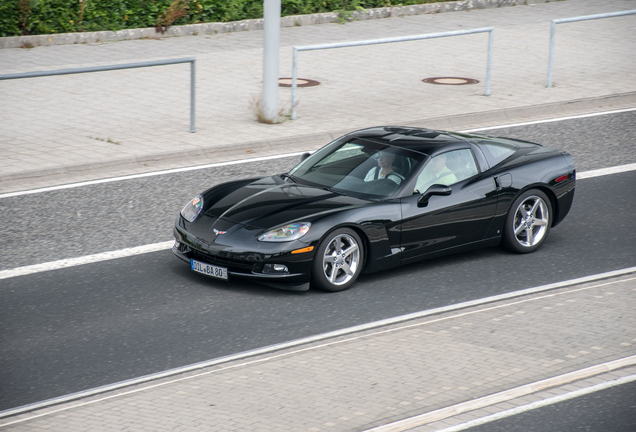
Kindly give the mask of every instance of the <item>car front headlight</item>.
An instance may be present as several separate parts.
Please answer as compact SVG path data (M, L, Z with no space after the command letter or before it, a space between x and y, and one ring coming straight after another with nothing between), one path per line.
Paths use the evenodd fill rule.
M273 229L259 236L257 240L265 242L283 242L296 240L304 236L309 230L312 224L308 222L300 222L298 223L294 223Z
M181 214L188 222L193 222L197 217L201 211L203 207L203 196L199 195L194 198L182 209Z

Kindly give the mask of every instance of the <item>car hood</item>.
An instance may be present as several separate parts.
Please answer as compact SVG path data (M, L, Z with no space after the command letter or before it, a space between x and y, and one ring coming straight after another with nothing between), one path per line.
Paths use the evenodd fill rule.
M284 182L278 175L258 180L248 184L231 192L209 205L205 205L205 216L214 219L220 219L233 224L239 224L249 227L264 229L274 227L290 221L298 221L352 207L357 207L368 204L367 201L342 195L325 189L298 184Z

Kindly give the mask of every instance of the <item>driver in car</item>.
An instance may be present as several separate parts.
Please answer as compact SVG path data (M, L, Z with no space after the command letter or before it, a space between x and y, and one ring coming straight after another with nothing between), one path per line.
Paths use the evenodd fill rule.
M377 160L377 166L370 169L364 179L365 182L381 179L388 179L394 182L398 185L404 180L404 177L399 174L394 170L393 163L395 159L395 155L387 152L382 151L378 153Z

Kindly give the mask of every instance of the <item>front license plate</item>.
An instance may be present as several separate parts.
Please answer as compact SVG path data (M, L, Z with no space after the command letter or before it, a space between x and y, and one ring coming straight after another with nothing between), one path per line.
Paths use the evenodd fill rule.
M227 269L191 259L191 269L196 272L200 273L217 278L221 279L228 280L228 276Z

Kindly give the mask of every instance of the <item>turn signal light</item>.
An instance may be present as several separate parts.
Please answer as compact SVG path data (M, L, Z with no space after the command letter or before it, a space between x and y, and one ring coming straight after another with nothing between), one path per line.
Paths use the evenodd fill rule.
M313 250L314 248L314 246L310 246L305 248L295 250L290 253L294 254L297 254L309 252Z

